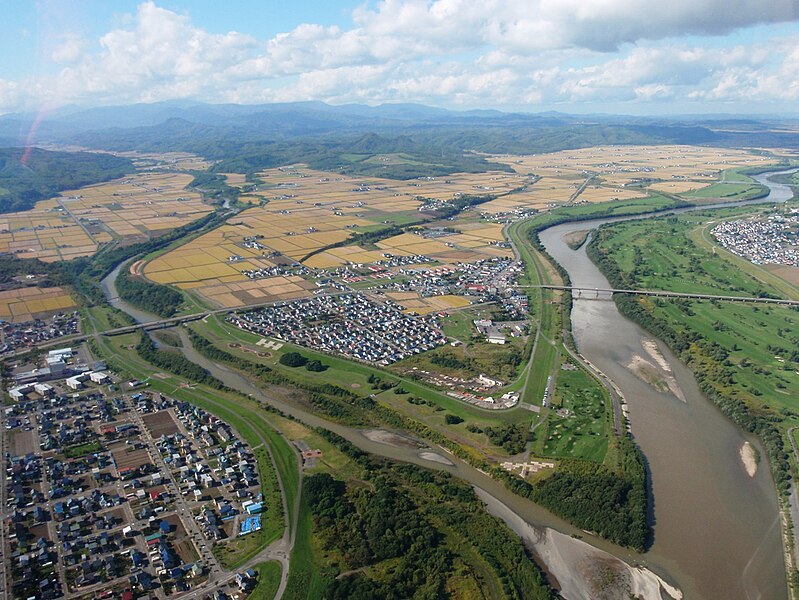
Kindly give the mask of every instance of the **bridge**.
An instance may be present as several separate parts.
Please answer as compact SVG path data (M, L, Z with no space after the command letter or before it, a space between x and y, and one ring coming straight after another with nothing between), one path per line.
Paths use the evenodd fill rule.
M660 290L645 290L610 288L588 287L541 284L542 285L517 286L513 289L548 289L572 292L577 298L583 298L584 293L589 295L593 293L597 298L601 294L626 294L644 296L683 299L714 300L739 302L775 304L789 306L799 306L799 300L764 297L753 297L679 292Z

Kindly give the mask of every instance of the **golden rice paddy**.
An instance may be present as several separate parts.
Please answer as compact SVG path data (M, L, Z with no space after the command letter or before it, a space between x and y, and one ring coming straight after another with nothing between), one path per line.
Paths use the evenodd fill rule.
M43 318L59 312L76 309L76 305L69 293L61 287L42 288L34 287L27 287L0 292L0 318L14 322L23 322L32 320L36 318Z
M387 292L385 296L401 305L406 313L412 312L421 315L437 312L446 311L455 308L461 308L470 304L469 300L461 296L449 295L422 297L418 294L414 292Z
M679 193L715 182L721 170L764 165L775 161L746 151L671 145L654 147L632 146L610 146L528 156L496 156L491 159L511 165L514 171L465 174L400 181L369 177L354 177L312 170L301 164L266 170L257 175L263 181L241 198L252 206L229 220L226 224L146 264L144 274L154 281L194 290L218 304L236 306L239 301L230 286L249 282L242 270L266 268L279 263L303 262L308 267L324 269L349 264L367 264L384 259L384 254L405 255L423 254L444 262L475 261L494 256L512 257L512 250L505 246L501 226L477 219L479 213L490 214L510 212L520 209L544 210L574 202L603 202L644 197L652 190ZM345 245L323 249L342 242L355 233L394 223L401 225L424 218L417 209L433 200L448 201L463 195L494 195L499 197L461 215L446 224L460 231L452 235L426 238L411 231L377 242L374 246ZM225 174L230 185L244 185L243 175ZM256 241L259 246L245 247L245 238Z
M208 214L212 209L202 202L200 194L182 189L193 179L190 175L178 173L153 173L138 173L125 178L63 192L58 198L38 202L31 210L0 215L0 252L12 253L21 258L38 258L46 262L52 262L90 255L97 251L99 245L116 239L126 243L150 239Z

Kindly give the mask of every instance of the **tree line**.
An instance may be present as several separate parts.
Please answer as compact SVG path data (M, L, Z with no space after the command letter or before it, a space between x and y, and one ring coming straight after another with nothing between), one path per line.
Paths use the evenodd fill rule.
M109 154L82 152L65 152L44 150L39 148L0 148L0 213L23 211L32 208L37 201L55 196L62 191L119 178L135 171L135 167L129 159Z

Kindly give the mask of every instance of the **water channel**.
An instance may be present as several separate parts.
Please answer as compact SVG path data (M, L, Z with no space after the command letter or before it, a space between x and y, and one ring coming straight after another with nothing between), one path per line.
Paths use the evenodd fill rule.
M693 377L666 348L660 348L684 394L685 402L668 393L660 392L639 379L626 367L634 357L646 352L642 344L652 337L619 314L613 302L576 298L572 315L574 334L580 351L619 386L629 405L633 433L650 461L654 498L655 536L653 548L642 556L586 534L530 502L515 495L488 476L448 454L449 465L424 459L421 450L410 445L379 443L367 438L362 431L332 423L268 395L242 376L195 353L181 329L185 354L231 387L274 406L312 426L325 426L369 452L433 468L441 468L478 487L494 513L499 515L538 552L539 557L572 599L593 597L591 591L580 577L565 582L575 570L565 557L585 557L587 548L596 548L592 558L616 556L629 563L645 566L682 590L686 598L717 599L778 599L787 597L775 488L764 460L754 477L747 476L739 457L740 446L748 439L700 394ZM566 268L574 286L609 287L607 282L582 249L573 252L564 242L563 236L572 231L591 229L623 218L566 223L543 231L540 238L551 255ZM103 280L103 289L110 303L141 322L156 321L158 316L139 310L118 298L114 284L119 267ZM753 202L782 202L793 196L790 187L767 180L771 173L755 178L771 189L770 195ZM657 587L636 587L647 598L659 598Z

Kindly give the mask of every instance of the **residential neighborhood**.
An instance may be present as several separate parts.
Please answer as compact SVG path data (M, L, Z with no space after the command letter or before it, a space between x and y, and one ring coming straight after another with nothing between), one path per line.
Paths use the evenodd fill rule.
M407 357L446 343L447 339L437 326L434 317L414 317L404 314L398 305L390 301L378 302L367 298L363 293L329 295L283 303L251 311L231 314L227 319L241 329L327 352L337 353L349 358L382 365L387 365Z
M771 215L765 218L758 217L741 220L725 221L715 226L711 232L722 247L749 260L755 264L767 264L799 266L799 216L794 208L791 216Z
M147 389L146 383L122 381L102 363L86 365L84 352L63 348L45 355L44 362L51 366L23 365L15 373L16 384L8 392L16 402L2 409L2 445L5 474L0 485L2 520L0 547L4 558L1 579L8 598L178 598L188 593L210 598L241 598L256 585L255 571L229 572L222 567L219 557L226 545L260 530L262 514L266 509L255 455L229 424L200 408Z

